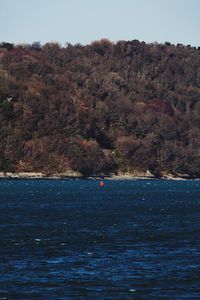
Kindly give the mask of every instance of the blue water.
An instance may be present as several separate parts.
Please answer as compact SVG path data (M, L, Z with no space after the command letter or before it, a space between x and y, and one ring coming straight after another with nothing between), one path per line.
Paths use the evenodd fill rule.
M97 180L0 180L0 299L38 300L87 299L118 299L122 300L131 299L179 299L200 299L200 181L137 180L123 181L106 180L104 188L100 187Z

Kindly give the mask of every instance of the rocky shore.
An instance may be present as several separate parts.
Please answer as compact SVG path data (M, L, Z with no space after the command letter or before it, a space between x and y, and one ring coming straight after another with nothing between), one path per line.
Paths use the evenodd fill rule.
M138 171L130 173L129 172L123 173L114 174L102 176L95 176L95 175L87 177L83 176L81 173L72 171L71 170L63 173L58 173L48 174L40 172L22 172L18 173L4 172L0 172L0 179L82 179L80 178L89 179L103 178L107 179L120 180L145 179L155 179L158 177L156 177L148 171L144 172L138 172ZM163 179L176 180L193 179L195 179L186 174L179 174L175 175L171 174L164 174L158 178Z
M0 172L0 179L50 179L69 178L81 178L83 177L80 173L76 172L69 171L69 172L62 173L58 173L50 174L39 172L22 172L18 173L4 172Z

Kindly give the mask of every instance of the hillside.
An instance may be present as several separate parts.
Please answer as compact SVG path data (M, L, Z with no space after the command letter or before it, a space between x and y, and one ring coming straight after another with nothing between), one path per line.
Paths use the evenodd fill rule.
M147 44L138 40L128 41L120 41L114 44L107 40L101 40L86 46L68 44L64 48L55 43L49 43L42 46L38 43L18 46L7 43L0 43L0 172L42 172L46 174L63 173L69 170L80 172L85 176L110 174L122 172L144 172L148 170L155 176L170 174L182 176L186 173L190 178L200 177L200 50L190 46L165 44Z

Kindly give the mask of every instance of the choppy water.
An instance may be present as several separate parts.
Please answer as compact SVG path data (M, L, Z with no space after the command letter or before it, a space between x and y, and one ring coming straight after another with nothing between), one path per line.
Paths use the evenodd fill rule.
M118 299L122 300L131 299L200 299L200 181L135 180L125 181L117 181L107 180L103 188L99 187L98 181L92 180L0 180L0 299L18 299L23 300L36 299L40 300L85 299Z

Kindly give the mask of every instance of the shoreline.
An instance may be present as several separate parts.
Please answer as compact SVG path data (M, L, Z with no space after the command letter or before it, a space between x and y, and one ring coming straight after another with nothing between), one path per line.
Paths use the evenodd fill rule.
M123 173L109 175L95 176L84 176L79 173L75 172L63 173L57 173L49 175L41 172L25 172L13 173L9 172L3 173L5 172L0 172L0 180L2 179L7 180L5 179L22 180L29 180L40 179L53 180L64 179L69 180L73 179L98 180L103 180L101 179L110 180L150 180L154 179L167 180L199 180L200 178L196 178L190 177L186 174L181 175L181 174L175 176L171 174L164 174L164 175L160 177L156 177L153 175L149 173L134 174L128 173L123 174Z

